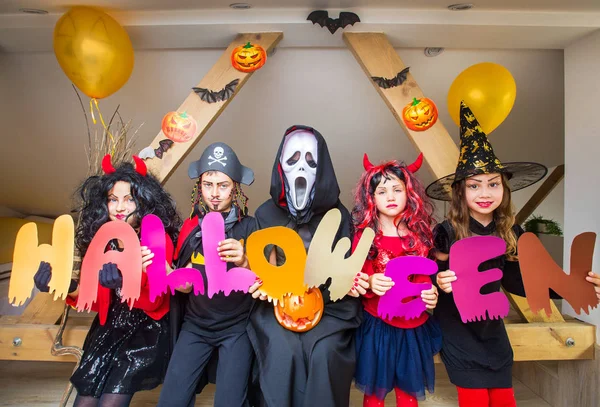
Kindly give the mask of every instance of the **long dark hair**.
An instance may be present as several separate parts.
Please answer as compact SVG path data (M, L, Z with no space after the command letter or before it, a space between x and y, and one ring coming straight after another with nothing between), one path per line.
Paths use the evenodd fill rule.
M515 215L511 197L511 191L508 183L508 179L505 174L501 174L502 180L503 198L499 206L493 213L493 218L496 224L496 234L500 237L505 240L507 244L506 251L507 258L512 261L517 261L517 238L512 228L515 222ZM469 223L470 213L466 201L466 178L453 184L452 189L452 198L448 218L455 232L456 241L470 236Z
M131 193L136 205L136 209L130 216L134 216L138 223L146 214L154 214L161 219L167 233L175 243L182 221L175 208L175 203L172 198L162 187L156 178L149 174L144 176L135 171L134 166L130 163L123 163L112 173L99 176L92 176L85 180L75 193L78 201L76 210L80 217L76 231L76 246L83 258L91 241L100 227L109 220L109 214L107 204L109 192L117 182L122 181L130 183Z

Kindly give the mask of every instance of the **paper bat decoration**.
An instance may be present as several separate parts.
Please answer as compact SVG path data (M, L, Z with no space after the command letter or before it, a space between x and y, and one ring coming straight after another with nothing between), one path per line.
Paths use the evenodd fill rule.
M146 147L147 148L142 149L138 155L141 159L145 159L157 157L157 158L162 159L164 152L168 151L168 150L174 143L173 141L168 139L163 140L159 141L159 146L156 150L150 146Z
M306 19L310 21L314 24L318 24L322 27L326 26L329 31L333 34L340 28L344 28L348 25L353 25L358 22L360 22L360 18L355 13L349 12L340 12L339 18L335 19L329 17L327 10L318 10L311 12Z
M407 67L402 70L394 77L390 79L383 77L370 77L381 89L386 89L402 85L407 79L407 76L409 72L410 67Z
M218 91L214 91L204 88L192 87L193 91L200 97L202 101L209 103L214 103L228 100L234 93L239 82L239 79L235 79L229 83L222 89Z

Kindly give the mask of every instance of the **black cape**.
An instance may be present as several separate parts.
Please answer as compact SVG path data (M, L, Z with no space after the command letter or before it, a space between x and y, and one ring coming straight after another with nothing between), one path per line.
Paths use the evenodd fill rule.
M255 351L258 368L258 378L262 395L261 405L272 407L283 407L318 406L323 407L348 406L350 389L355 367L355 349L354 338L355 330L362 321L361 303L357 298L347 297L334 303L329 301L328 282L320 287L323 292L325 303L324 315L316 327L306 333L296 333L283 328L275 318L272 304L265 301L256 304L251 313L247 331ZM305 129L313 132L318 142L318 160L314 198L309 211L303 214L301 219L294 217L287 208L284 179L279 160L283 147L285 135L279 148L273 168L270 193L272 198L258 208L255 215L259 229L275 226L286 226L298 231L303 240L311 240L321 219L329 209L338 208L342 214L342 224L334 242L345 236L351 239L350 215L339 199L340 191L325 140L315 129L303 126L292 126L286 133L299 129Z

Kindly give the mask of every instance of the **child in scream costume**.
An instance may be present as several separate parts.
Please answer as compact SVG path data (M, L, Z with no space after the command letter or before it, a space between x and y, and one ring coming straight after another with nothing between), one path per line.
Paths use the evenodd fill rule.
M329 301L327 276L323 276L324 283L319 287L324 299L323 319L313 328L305 332L293 332L283 327L274 316L273 305L265 300L257 303L252 310L247 330L257 357L258 377L263 400L261 406L276 407L348 407L352 378L355 366L354 334L361 321L360 302L354 296L362 289L359 285L341 300L334 302ZM341 212L342 222L334 241L334 245L343 237L351 237L350 215L339 199L340 191L325 139L318 131L308 126L296 125L286 130L276 156L271 179L271 198L258 208L255 215L259 228L285 226L298 232L307 250L311 243L319 222L330 209L337 208ZM277 248L275 252L278 266L284 263L283 253Z
M523 296L524 290L517 255L517 240L524 231L516 224L511 199L511 192L529 186L543 178L548 171L543 165L534 163L501 163L495 155L491 145L472 112L463 102L461 106L461 152L456 172L432 183L426 190L431 198L451 201L448 219L434 229L436 254L439 270L436 279L440 292L439 304L435 311L443 331L443 344L441 355L452 383L457 386L459 407L516 406L512 385L513 353L503 321L499 318L466 323L462 322L452 294L452 284L457 278L453 271L448 270L450 248L455 241L471 236L495 235L507 241L506 255L481 263L479 271L500 268L503 272L502 280L493 282L483 287L482 294L499 291L502 285L509 292Z
M376 233L369 256L361 270L369 276L369 290L361 297L365 309L363 324L357 329L356 342L357 364L355 376L355 385L365 393L363 407L383 407L386 394L394 389L396 394L396 406L401 407L418 406L417 398L424 398L426 387L429 392L433 392L435 375L433 356L440 351L441 343L441 331L437 323L424 311L416 320L397 317L382 319L377 312L379 297L385 294L394 284L390 277L383 276L388 261L399 256L420 256L427 257L433 245L432 225L433 221L431 216L433 208L426 196L423 187L413 174L421 165L422 155L416 163L407 167L393 160L378 166L372 166L365 153L364 163L365 171L361 177L355 195L355 206L352 213L356 233L353 246L357 244L365 228L371 227ZM428 309L433 309L437 302L437 290L435 286L420 293ZM418 275L412 280L416 283L431 283L430 276Z
M145 247L141 247L143 268L140 297L130 311L128 304L121 301L122 275L114 263L105 263L99 274L98 298L92 309L98 313L91 326L83 346L84 353L80 364L70 379L78 393L74 406L79 407L109 406L114 407L128 406L136 391L153 389L161 384L167 367L169 350L169 295L164 295L150 303L148 279L145 270L155 256ZM135 156L136 166L124 162L115 169L110 162L110 156L106 156L103 162L104 175L89 177L78 190L81 199L80 220L76 232L76 245L83 258L96 233L102 225L109 221L124 221L137 230L143 217L150 213L159 217L163 222L167 236L167 259L172 259L173 247L181 221L176 212L173 200L152 175L148 174L144 163ZM34 278L37 288L47 292L51 274L50 264L42 262ZM74 306L77 301L78 283L72 279L67 303ZM108 250L120 250L117 239L110 241Z

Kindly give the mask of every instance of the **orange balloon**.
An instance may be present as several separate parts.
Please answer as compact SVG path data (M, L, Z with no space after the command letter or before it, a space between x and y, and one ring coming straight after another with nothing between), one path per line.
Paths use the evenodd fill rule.
M134 52L129 36L123 27L106 13L94 8L77 6L72 8L60 18L56 24L54 32L54 52L61 67L67 76L83 93L92 98L100 99L108 96L120 89L128 80L133 69L134 61Z
M498 127L506 118L512 109L516 98L516 83L510 72L504 67L498 64L486 62L474 65L461 72L453 82L448 92L447 103L449 113L456 125L460 127L460 105L462 99L469 106L484 131L488 134Z

